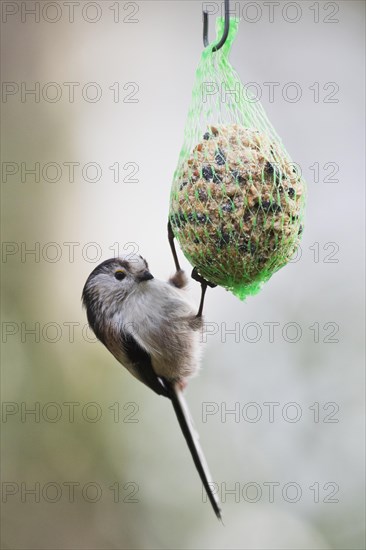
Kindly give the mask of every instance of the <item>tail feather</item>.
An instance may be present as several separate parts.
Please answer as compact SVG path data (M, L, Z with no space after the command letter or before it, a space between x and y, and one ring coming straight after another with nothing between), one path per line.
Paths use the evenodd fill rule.
M193 425L190 413L186 402L182 392L178 385L163 379L163 381L173 405L177 418L196 467L213 509L218 519L222 520L220 502L217 494L213 491L211 475L204 455L199 442L199 437Z

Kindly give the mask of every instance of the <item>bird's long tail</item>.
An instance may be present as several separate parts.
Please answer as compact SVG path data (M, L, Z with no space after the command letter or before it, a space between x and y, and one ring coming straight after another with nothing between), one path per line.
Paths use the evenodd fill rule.
M222 520L219 498L213 489L213 485L212 480L207 463L199 442L199 436L193 425L190 413L182 391L177 384L162 379L173 405L178 421L188 446L194 462L213 509L218 519Z

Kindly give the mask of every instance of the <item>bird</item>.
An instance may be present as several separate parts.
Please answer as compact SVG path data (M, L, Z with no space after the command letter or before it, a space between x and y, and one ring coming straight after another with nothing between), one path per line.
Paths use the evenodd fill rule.
M103 261L89 275L82 291L82 302L85 307L89 326L100 341L112 354L132 375L159 395L167 398L171 401L180 426L205 489L216 516L222 521L220 502L216 492L214 491L210 473L183 393L190 379L198 373L200 367L201 351L199 337L203 324L202 315L203 299L197 314L185 291L187 280L184 271L179 268L167 282L154 278L150 271L147 261L140 254L128 254Z

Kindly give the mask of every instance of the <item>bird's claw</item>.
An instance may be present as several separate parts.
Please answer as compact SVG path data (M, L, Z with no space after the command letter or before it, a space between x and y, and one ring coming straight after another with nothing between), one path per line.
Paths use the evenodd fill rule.
M192 269L191 277L196 281L200 283L201 283L201 285L209 286L210 288L214 288L218 285L212 283L208 281L198 273L198 271L196 267L194 267L193 271Z

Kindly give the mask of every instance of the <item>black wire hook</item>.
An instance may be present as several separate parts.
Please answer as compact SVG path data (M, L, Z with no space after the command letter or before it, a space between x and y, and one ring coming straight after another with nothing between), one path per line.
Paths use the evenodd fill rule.
M227 39L229 33L230 23L230 19L229 0L225 0L225 21L224 32L222 37L220 41L212 48L212 52L218 51L225 43ZM207 11L203 11L203 42L205 47L209 46L208 35L208 15L209 15Z

